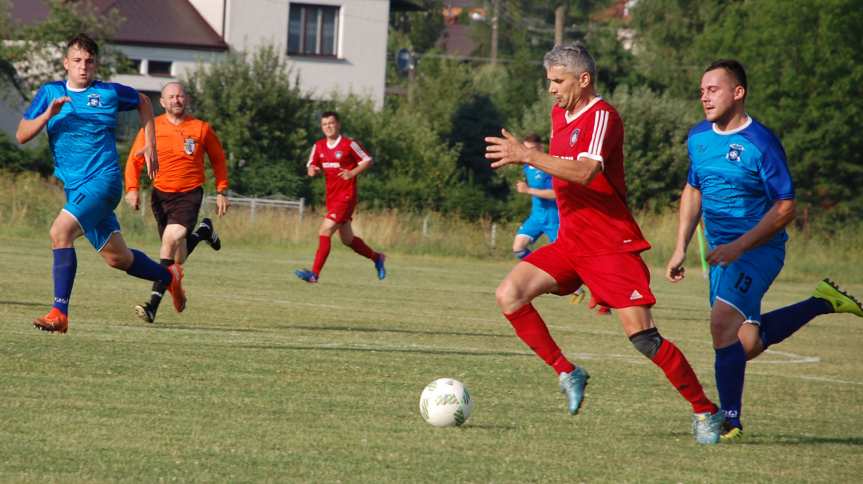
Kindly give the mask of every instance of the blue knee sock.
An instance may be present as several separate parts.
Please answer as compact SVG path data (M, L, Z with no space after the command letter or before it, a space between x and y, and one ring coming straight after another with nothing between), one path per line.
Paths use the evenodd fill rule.
M782 341L790 336L804 325L819 315L830 313L833 309L829 302L822 299L811 297L811 298L789 306L783 307L762 315L760 330L760 337L765 348Z
M54 260L52 270L54 285L54 299L53 306L65 314L68 314L68 309L69 303L77 268L77 260L76 253L74 248L61 248L59 249L53 249Z
M525 248L519 251L514 251L513 253L516 258L520 260L527 256L528 255L532 252L529 248Z
M726 420L734 426L741 427L740 419L746 362L746 354L742 344L739 340L733 344L723 348L715 349L715 377L722 410L725 412Z
M127 274L144 279L154 281L159 281L167 285L171 283L171 275L167 268L154 261L142 252L136 249L131 249L133 256L133 261L130 267L126 270Z

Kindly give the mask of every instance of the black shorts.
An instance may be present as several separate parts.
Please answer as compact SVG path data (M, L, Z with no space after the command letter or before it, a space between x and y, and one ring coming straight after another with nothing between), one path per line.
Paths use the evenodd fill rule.
M161 239L166 226L170 224L178 224L184 226L187 230L187 234L192 232L197 221L203 197L203 189L200 187L191 191L185 192L164 192L154 188L152 194L151 207L158 225L159 234Z

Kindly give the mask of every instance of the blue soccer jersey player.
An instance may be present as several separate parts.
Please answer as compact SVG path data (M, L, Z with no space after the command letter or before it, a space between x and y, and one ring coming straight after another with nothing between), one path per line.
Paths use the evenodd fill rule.
M516 258L522 259L532 252L528 247L544 234L551 243L556 240L559 227L559 215L552 184L552 177L538 168L525 164L523 168L524 181L518 180L516 187L517 191L531 196L531 213L518 229L513 242L513 253ZM532 134L525 138L524 143L527 148L537 148L541 146L541 141L538 135Z
M703 217L706 235L711 250L707 257L710 267L711 332L715 351L715 376L724 418L721 440L728 441L742 437L741 410L746 361L757 356L769 346L784 340L816 316L833 312L847 312L863 317L863 309L857 301L826 279L818 285L812 297L799 303L762 314L760 302L784 264L787 235L785 228L795 216L794 189L783 146L772 132L744 111L747 83L744 67L734 59L713 62L704 72L701 83L701 101L706 119L691 129L688 139L690 166L687 182L681 197L677 244L666 270L666 277L674 283L683 279L686 251L699 219Z
M67 201L50 228L53 252L54 304L48 314L34 320L34 326L45 331L65 333L68 327L68 308L77 266L74 241L83 234L103 258L109 266L126 271L130 275L153 281L162 281L169 286L177 312L185 308L185 296L181 285L182 268L178 265L165 268L138 250L128 248L120 233L120 227L113 210L121 199L123 183L115 140L115 131L118 111L137 110L148 137L148 143L144 150L149 176L153 176L158 168L155 150L155 139L152 108L148 98L127 86L95 80L97 67L98 45L84 33L69 39L63 63L68 78L64 81L50 82L40 88L19 124L16 136L19 143L26 143L46 128L55 166L55 176L63 182Z

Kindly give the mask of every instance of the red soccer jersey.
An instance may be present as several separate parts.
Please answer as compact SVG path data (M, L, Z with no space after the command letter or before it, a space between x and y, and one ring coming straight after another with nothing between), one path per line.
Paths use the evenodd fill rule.
M315 165L322 169L326 180L326 204L329 210L346 203L355 203L357 199L356 177L346 180L342 179L339 175L342 171L354 169L361 161L372 160L358 142L342 135L332 144L325 138L318 140L315 144L310 155L307 165Z
M588 256L627 252L639 252L650 248L627 207L623 159L623 146L624 132L622 120L614 108L599 96L574 115L568 115L564 109L556 105L552 109L552 134L548 153L563 160L574 160L581 157L597 160L602 164L602 171L586 186L553 177L553 187L556 195L560 218L558 242L575 256Z

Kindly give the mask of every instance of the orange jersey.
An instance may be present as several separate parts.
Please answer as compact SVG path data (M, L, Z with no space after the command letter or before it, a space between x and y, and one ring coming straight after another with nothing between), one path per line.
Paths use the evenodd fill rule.
M156 145L159 167L153 186L162 192L185 192L193 190L203 185L205 181L205 175L203 157L206 151L216 179L216 187L218 191L226 190L228 186L227 170L224 152L218 138L207 122L188 116L178 125L173 125L164 114L155 118ZM126 163L125 175L126 191L139 189L140 174L145 162L143 155L138 155L144 148L144 132L142 128L137 134Z

